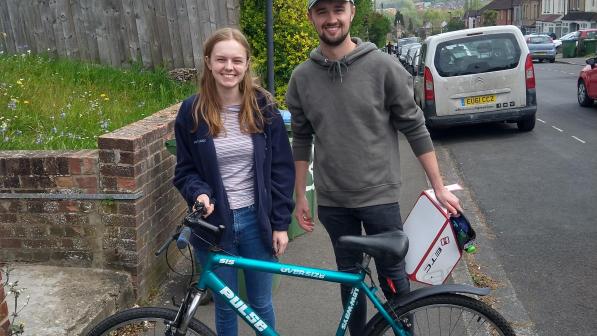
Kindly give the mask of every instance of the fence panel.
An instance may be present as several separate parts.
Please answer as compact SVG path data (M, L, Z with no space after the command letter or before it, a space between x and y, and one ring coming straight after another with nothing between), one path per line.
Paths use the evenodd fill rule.
M0 0L0 51L11 54L31 52L36 53L48 53L72 59L86 60L123 68L134 62L140 62L146 67L160 66L169 69L181 67L193 67L200 68L202 63L202 46L205 39L218 28L229 26L238 27L240 6L240 0Z

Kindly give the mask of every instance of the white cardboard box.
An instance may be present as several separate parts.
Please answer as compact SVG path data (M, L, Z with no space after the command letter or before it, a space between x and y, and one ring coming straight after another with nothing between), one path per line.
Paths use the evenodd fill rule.
M434 285L443 283L461 258L462 252L458 247L452 226L446 209L442 207L436 199L433 190L424 190L419 197L403 225L404 231L409 239L409 250L405 259L407 273L410 279L419 282ZM455 184L446 187L451 191L462 190L459 185Z

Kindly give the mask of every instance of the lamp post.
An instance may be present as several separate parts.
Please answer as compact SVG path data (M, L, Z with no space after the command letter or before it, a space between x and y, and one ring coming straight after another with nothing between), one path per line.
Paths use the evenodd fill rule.
M267 0L266 7L266 25L267 47L267 88L270 93L275 97L274 71L274 52L273 29L273 0Z

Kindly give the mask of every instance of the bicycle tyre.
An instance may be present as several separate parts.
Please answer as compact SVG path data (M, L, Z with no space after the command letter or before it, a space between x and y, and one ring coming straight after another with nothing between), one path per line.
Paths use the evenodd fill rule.
M166 322L171 322L176 318L177 311L168 308L156 307L139 307L125 310L110 316L99 323L86 335L91 336L100 336L104 335L115 336L138 335L165 335L165 331ZM216 334L203 323L193 318L189 324L187 335L208 336L216 336ZM165 329L157 333L152 329L153 326ZM149 328L154 331L148 333Z
M416 336L437 335L490 335L515 336L513 329L505 319L495 310L483 302L464 295L454 294L441 294L420 299L401 307L395 303L391 303L391 309L387 309L393 317L401 323L414 316L414 323L410 324L410 329ZM385 319L379 313L370 320L367 326L369 336L394 335L391 327ZM482 332L478 333L480 327ZM454 313L458 308L459 312ZM443 311L447 312L442 316ZM392 310L397 314L392 314Z

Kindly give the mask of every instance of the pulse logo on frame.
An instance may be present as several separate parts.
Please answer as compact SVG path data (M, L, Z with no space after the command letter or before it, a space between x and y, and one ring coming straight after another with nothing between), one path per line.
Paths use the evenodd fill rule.
M243 316L246 317L247 321L253 325L257 331L264 331L268 326L255 312L251 312L247 314L246 310L248 307L239 297L235 295L233 291L227 287L223 287L219 293L225 296L236 310Z

